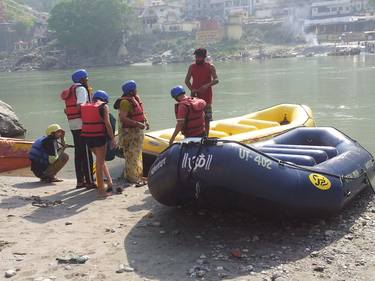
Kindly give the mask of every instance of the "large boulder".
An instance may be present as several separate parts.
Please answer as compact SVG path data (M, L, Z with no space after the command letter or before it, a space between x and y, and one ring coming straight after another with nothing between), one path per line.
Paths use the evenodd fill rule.
M16 137L24 135L26 131L23 127L11 106L6 103L5 103L0 100L0 136L5 137Z

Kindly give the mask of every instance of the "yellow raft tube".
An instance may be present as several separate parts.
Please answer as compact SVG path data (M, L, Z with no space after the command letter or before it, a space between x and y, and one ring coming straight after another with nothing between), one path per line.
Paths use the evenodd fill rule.
M209 137L215 137L228 140L232 140L247 144L270 138L296 127L302 126L315 127L311 109L307 105L293 104L280 104L256 112L237 117L214 121L210 123L210 128ZM145 173L147 173L148 169L160 153L168 147L169 140L173 133L173 128L151 132L146 134L143 144L143 158ZM176 137L176 141L182 140L184 137L180 134Z

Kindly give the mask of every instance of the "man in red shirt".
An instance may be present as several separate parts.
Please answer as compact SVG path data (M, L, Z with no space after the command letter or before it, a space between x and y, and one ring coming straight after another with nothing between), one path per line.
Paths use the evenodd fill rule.
M210 63L205 61L205 59L207 56L207 50L203 48L195 49L194 56L195 54L195 62L190 65L186 76L185 81L186 86L190 89L192 97L197 97L204 100L207 104L205 110L205 130L207 137L209 133L209 124L212 119L212 86L218 84L219 81L216 72L214 65Z
M206 106L206 102L201 99L193 97L187 97L185 94L185 89L180 85L171 89L171 95L176 101L175 108L175 112L177 123L174 131L169 142L170 146L174 141L176 136L180 131L186 137L205 137L205 121L204 110Z

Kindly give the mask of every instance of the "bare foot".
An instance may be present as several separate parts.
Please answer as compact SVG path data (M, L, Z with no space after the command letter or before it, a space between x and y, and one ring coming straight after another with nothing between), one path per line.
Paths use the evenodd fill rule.
M97 199L101 200L99 199L105 199L113 194L109 192L101 191L103 192L99 192L97 198Z

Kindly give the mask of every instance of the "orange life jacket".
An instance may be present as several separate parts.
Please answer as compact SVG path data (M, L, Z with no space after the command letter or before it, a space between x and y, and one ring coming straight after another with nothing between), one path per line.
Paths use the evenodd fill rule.
M105 124L103 118L100 114L100 106L104 104L102 101L98 101L94 103L90 103L82 104L81 107L81 113L82 123L81 136L87 137L91 137L106 136L106 129Z
M76 119L81 118L81 112L80 107L77 107L77 102L76 91L75 93L76 88L82 86L81 84L73 84L73 85L66 89L64 89L60 96L61 96L62 101L63 99L65 103L65 107L64 111L67 116L68 120Z
M182 134L186 137L194 137L201 136L205 131L205 122L204 109L206 105L205 101L201 99L189 97L175 104L175 113L177 119L177 113L180 106L187 106L187 115L185 119L184 129L183 127Z
M144 112L143 105L138 95L134 96L124 96L120 99L125 100L127 100L131 105L133 109L133 111L132 112L128 114L128 118L129 118L134 121L144 123L146 119L144 115ZM124 128L128 128L135 127L130 125L124 124L122 124L122 127Z

